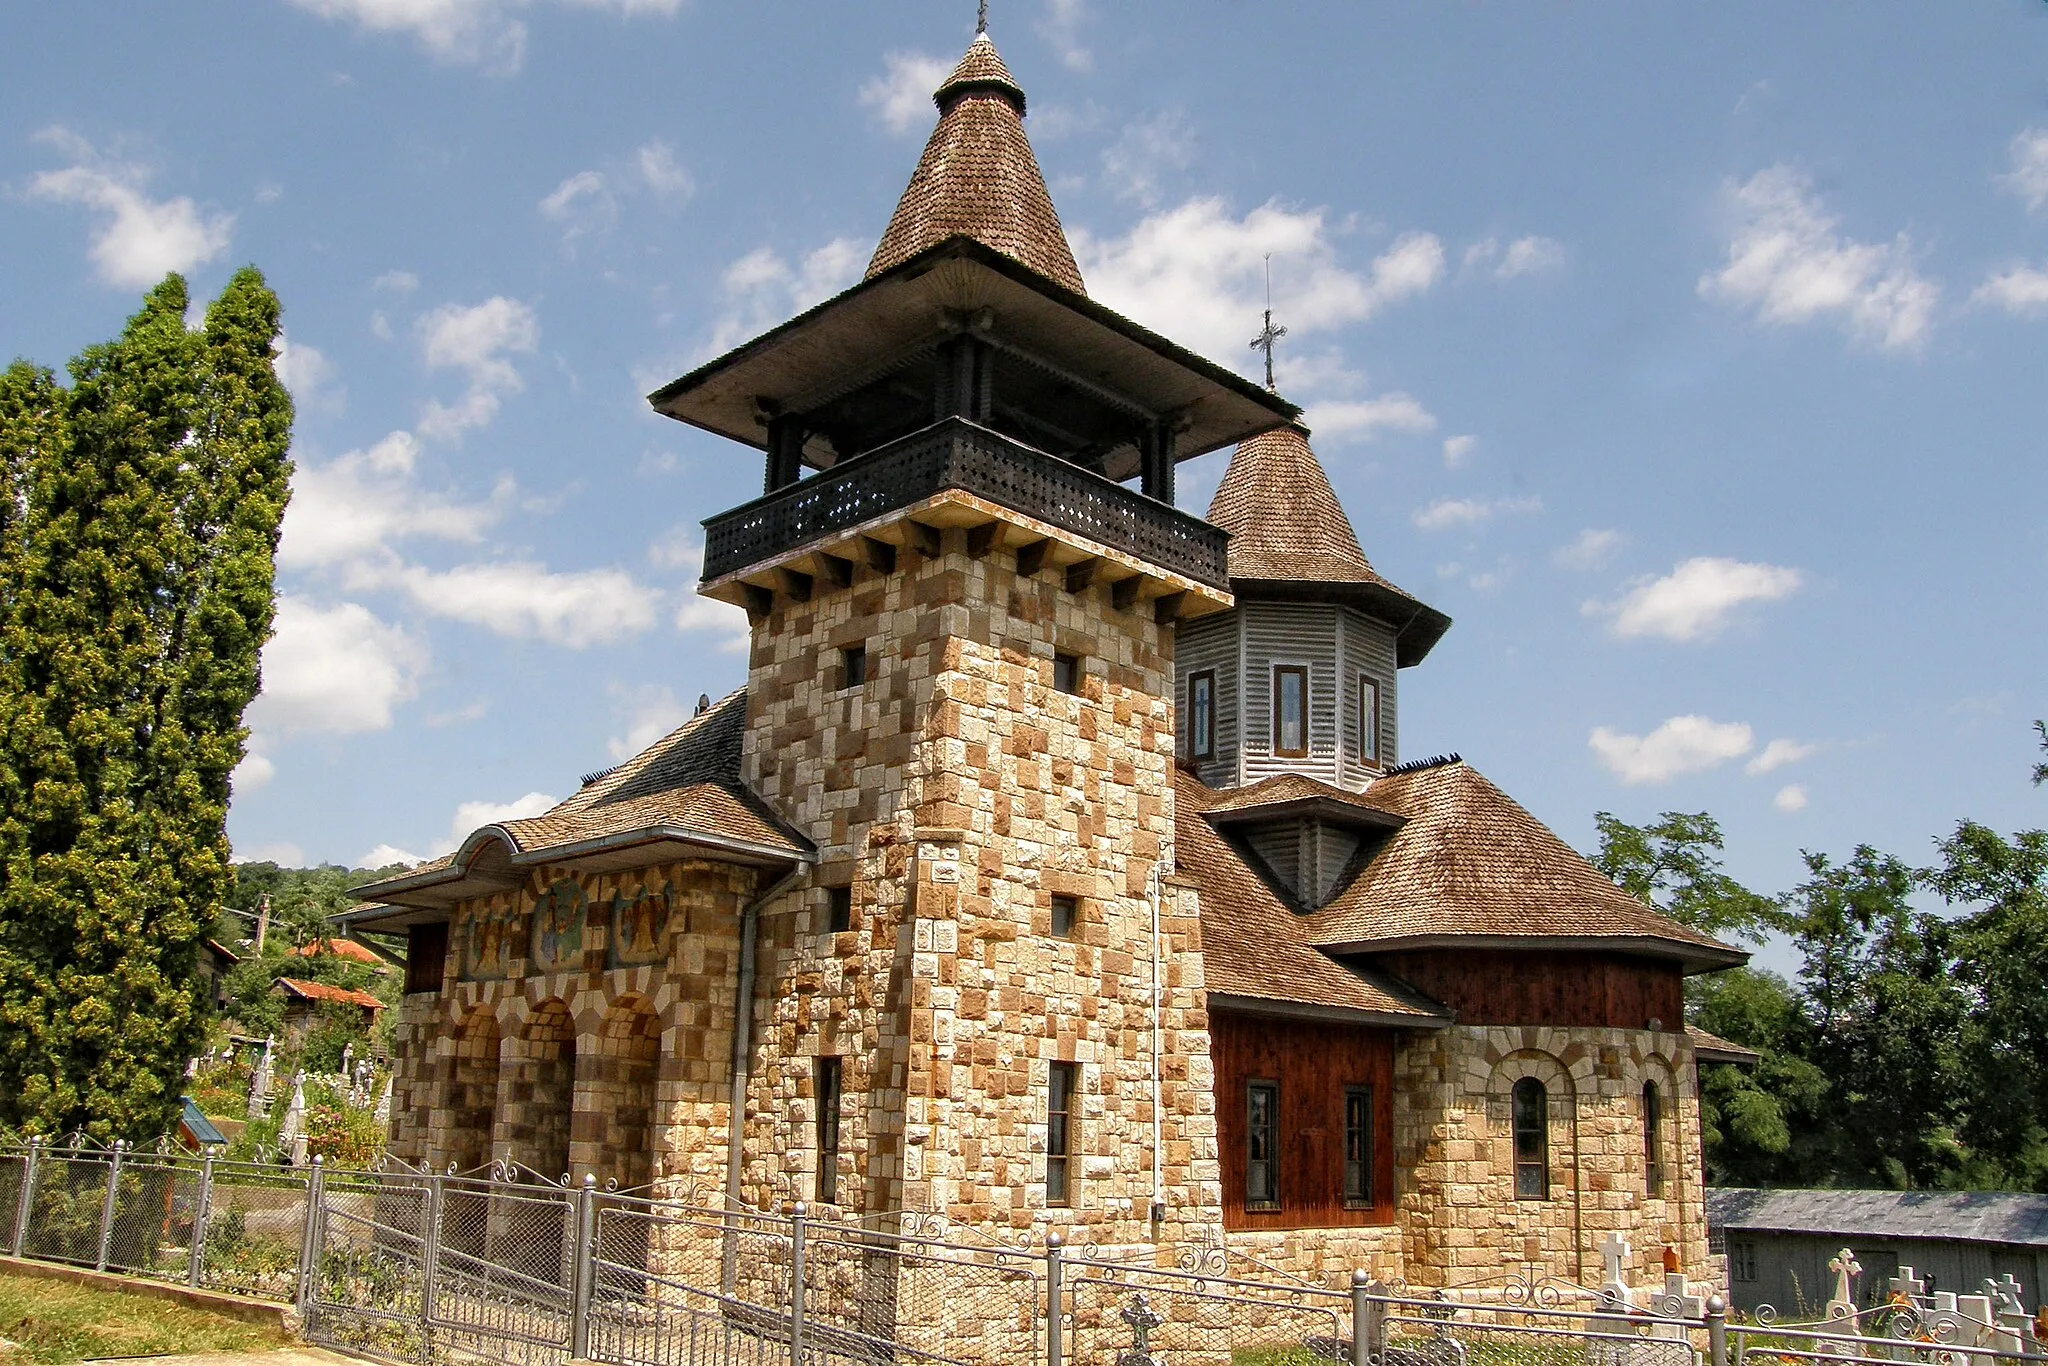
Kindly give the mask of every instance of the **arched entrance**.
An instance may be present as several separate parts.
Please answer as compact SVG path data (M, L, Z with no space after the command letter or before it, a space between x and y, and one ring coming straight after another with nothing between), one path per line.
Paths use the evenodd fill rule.
M647 1186L654 1178L653 1134L661 1025L649 1002L637 995L625 997L613 1004L602 1019L589 1089L589 1106L601 1124L598 1148L588 1165L603 1185L615 1181L617 1190L624 1192Z
M448 1090L448 1125L445 1142L446 1161L459 1173L471 1173L489 1165L499 1083L500 1035L496 1019L488 1006L478 1005L465 1017L456 1034Z

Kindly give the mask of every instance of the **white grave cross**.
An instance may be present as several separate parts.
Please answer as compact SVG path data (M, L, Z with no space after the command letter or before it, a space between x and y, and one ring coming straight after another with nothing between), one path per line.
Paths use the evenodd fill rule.
M1836 1275L1835 1290L1825 1309L1826 1318L1831 1320L1855 1317L1856 1312L1852 1280L1864 1270L1856 1261L1852 1250L1844 1246L1828 1264L1828 1269Z

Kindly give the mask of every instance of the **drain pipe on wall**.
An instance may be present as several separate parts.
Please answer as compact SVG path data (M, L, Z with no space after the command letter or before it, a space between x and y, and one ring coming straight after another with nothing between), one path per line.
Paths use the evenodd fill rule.
M739 1206L745 1104L750 1075L752 1007L755 991L759 909L782 893L806 871L799 864L746 904L742 910L740 932L740 957L736 987L725 1200L728 1212Z
M1162 1062L1162 954L1160 921L1161 917L1161 864L1156 860L1152 866L1150 891L1152 980L1151 1021L1151 1092L1152 1192L1150 1219L1155 1228L1164 1221L1162 1094L1161 1072Z

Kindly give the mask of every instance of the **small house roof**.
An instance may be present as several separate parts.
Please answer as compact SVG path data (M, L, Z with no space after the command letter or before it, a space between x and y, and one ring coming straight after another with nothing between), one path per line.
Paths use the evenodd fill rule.
M1924 1239L2048 1247L2048 1194L1989 1192L1712 1188L1705 1193L1709 1227L1716 1230L1798 1233L1854 1238Z
M230 965L239 963L241 959L240 955L222 945L216 940L210 937L203 940L203 945L207 952L217 958L223 960Z
M343 938L332 938L315 941L292 951L294 956L311 959L326 955L373 967L381 971L388 970L389 964L383 957L363 944Z
M952 236L968 236L1018 261L1079 295L1086 289L1023 126L1026 99L986 33L980 33L934 97L942 114L867 268L870 280Z
M384 1003L368 992L334 985L284 977L276 979L275 987L290 997L316 1003L334 1003L355 1005L373 1011L383 1010Z
M1761 1055L1753 1049L1715 1035L1695 1025L1687 1024L1686 1031L1692 1041L1697 1061L1707 1063L1726 1063L1742 1066L1753 1066L1761 1061Z
M227 1145L228 1139L216 1125L201 1111L191 1096L181 1096L180 1126L195 1144L202 1148Z

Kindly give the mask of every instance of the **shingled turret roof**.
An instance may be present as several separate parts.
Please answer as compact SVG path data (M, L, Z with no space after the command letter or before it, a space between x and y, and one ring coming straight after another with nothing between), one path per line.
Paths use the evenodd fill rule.
M1207 520L1231 533L1227 562L1232 579L1255 591L1257 585L1298 585L1304 591L1321 587L1343 595L1367 597L1399 631L1400 664L1417 663L1449 627L1451 619L1416 599L1379 574L1366 558L1357 536L1309 442L1307 429L1296 422L1250 438L1238 446L1210 504Z
M952 236L968 236L1018 261L1075 293L1085 293L1085 287L1022 124L1027 101L985 32L980 33L934 97L941 117L866 271L870 279Z

